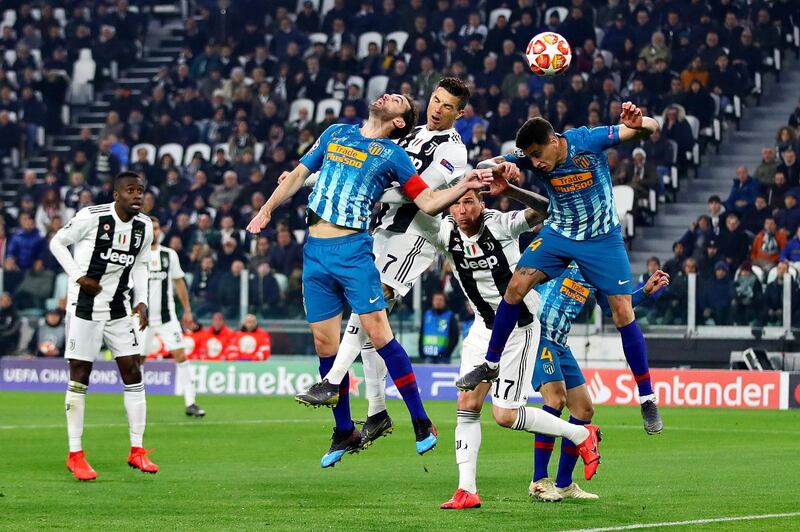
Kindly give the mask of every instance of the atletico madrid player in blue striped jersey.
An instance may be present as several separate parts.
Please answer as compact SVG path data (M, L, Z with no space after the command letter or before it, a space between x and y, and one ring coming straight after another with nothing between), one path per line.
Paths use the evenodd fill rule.
M649 373L645 340L635 318L631 301L631 272L613 197L611 173L604 150L623 142L647 138L660 127L653 118L643 116L641 109L629 101L622 105L620 125L591 128L582 127L556 135L551 124L542 118L529 119L516 134L516 152L481 163L479 168L510 161L530 170L547 190L549 198L549 215L542 230L522 256L498 309L485 362L457 381L457 387L466 390L474 389L479 383L496 379L499 373L499 362L509 336L518 320L524 296L535 286L547 280L559 277L566 267L574 260L589 283L608 296L614 322L620 333L625 356L637 380L645 429L649 435L660 433L663 426L656 404Z
M320 360L320 375L325 376L331 368L338 349L344 303L349 303L387 367L410 412L415 432L417 453L422 454L436 446L437 434L423 407L412 366L404 349L394 338L388 322L380 276L374 264L372 237L367 232L371 212L384 190L394 181L399 182L404 192L423 211L432 215L444 210L468 190L481 188L484 182L491 182L492 170L476 170L452 188L433 192L420 177L405 151L391 140L404 137L416 125L417 113L415 105L408 96L387 93L370 104L368 121L362 126L339 124L328 127L294 170L287 175L248 226L249 232L258 233L268 224L274 209L293 196L312 172L320 171L308 202L309 237L304 247L303 287L305 309ZM330 449L321 460L321 467L332 467L346 452L356 452L360 445L360 434L354 427L349 408L349 381L346 376L338 387L339 393L331 403L336 424ZM328 391L314 388L335 386L324 380L308 389L308 394Z

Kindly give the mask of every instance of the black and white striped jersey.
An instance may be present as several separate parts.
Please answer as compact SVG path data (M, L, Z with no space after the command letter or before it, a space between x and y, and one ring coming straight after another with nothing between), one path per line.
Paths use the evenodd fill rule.
M467 151L457 131L453 128L442 131L433 131L422 125L415 128L409 135L398 141L399 145L404 148L421 177L431 189L436 190L453 186L465 175L467 163ZM377 229L398 233L411 233L422 237L431 242L435 240L441 217L427 215L412 202L384 204L376 224Z
M150 219L141 213L126 222L121 221L115 210L115 202L84 208L61 229L56 233L50 244L51 250L67 274L70 282L68 292L68 311L83 319L97 321L118 319L131 315L131 290L135 285L134 306L141 302L147 303L147 275L153 231ZM81 290L77 280L85 275L98 281L103 290L93 298ZM72 254L66 247L73 246Z
M471 237L467 237L458 227L453 216L448 216L441 221L436 245L439 249L444 252L464 293L488 329L492 329L497 309L513 274L520 257L519 244L519 236L530 229L523 210L504 213L496 210L486 209L482 214L482 226L479 232ZM539 306L539 295L532 290L524 299L526 305L522 310L518 323L520 327L530 325L538 314Z
M151 249L149 265L149 302L148 306L149 316L149 325L156 326L177 320L174 296L174 281L186 277L180 265L177 253L171 249L160 245L155 249Z

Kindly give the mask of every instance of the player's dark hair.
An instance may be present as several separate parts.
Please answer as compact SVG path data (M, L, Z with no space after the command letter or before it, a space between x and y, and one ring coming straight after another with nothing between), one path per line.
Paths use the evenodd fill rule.
M526 152L531 145L544 145L548 143L551 136L555 134L553 127L547 120L541 117L536 117L526 121L517 133L516 142L516 147Z
M113 187L115 191L120 187L122 182L127 179L145 179L141 175L135 172L131 171L123 171L115 176L113 182Z
M405 125L401 128L395 128L389 135L389 139L399 139L407 136L416 125L418 118L418 109L413 99L408 94L404 94L403 96L409 104L409 109L401 115L405 123Z
M443 88L450 94L458 98L459 99L458 108L459 111L463 110L469 101L471 94L469 87L463 80L453 77L445 77L437 85L437 87Z

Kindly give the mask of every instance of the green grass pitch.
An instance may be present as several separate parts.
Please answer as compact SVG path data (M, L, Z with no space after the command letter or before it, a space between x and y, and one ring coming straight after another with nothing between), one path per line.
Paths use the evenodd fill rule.
M332 422L329 410L302 408L286 398L201 397L199 402L210 414L203 420L186 419L180 397L148 396L148 426L144 441L161 470L157 475L146 475L127 467L128 433L121 396L88 394L84 446L99 479L90 483L77 483L66 470L66 434L62 394L0 392L0 529L143 530L257 529L266 530L563 530L799 511L800 495L800 411L746 411L698 409L663 409L666 430L659 436L647 436L642 429L638 409L631 407L599 407L596 419L605 433L602 448L603 462L594 481L578 483L603 497L598 501L569 501L553 504L529 502L527 492L532 466L532 436L494 426L489 407L483 412L483 440L477 478L484 507L465 511L444 511L437 509L456 489L457 471L453 455L454 403L428 401L427 408L440 433L440 445L425 457L416 456L410 423L402 402L388 402L397 426L394 433L359 455L347 455L334 469L320 469L319 460L328 445ZM800 516L693 526L692 530L788 530L800 528ZM353 406L354 416L363 415L366 404L358 399ZM558 457L556 452L550 466L554 475Z

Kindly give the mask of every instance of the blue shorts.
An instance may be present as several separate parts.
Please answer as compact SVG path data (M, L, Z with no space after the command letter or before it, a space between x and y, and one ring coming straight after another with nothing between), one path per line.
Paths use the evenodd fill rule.
M539 391L542 385L552 382L564 381L567 389L571 389L586 383L581 370L569 347L560 345L541 336L539 344L539 349L536 357L532 386L535 391Z
M308 323L319 322L335 316L343 312L345 300L357 315L386 309L387 305L384 299L380 276L374 264L374 256L372 252L373 240L368 233L362 232L346 236L330 238L317 238L309 236L303 248L304 259L303 272L303 296Z
M573 259L577 263L586 281L607 295L631 295L631 269L620 227L605 235L581 241L574 240L564 237L545 225L534 240L526 249L519 261L517 267L533 268L543 272L551 279L559 277Z

